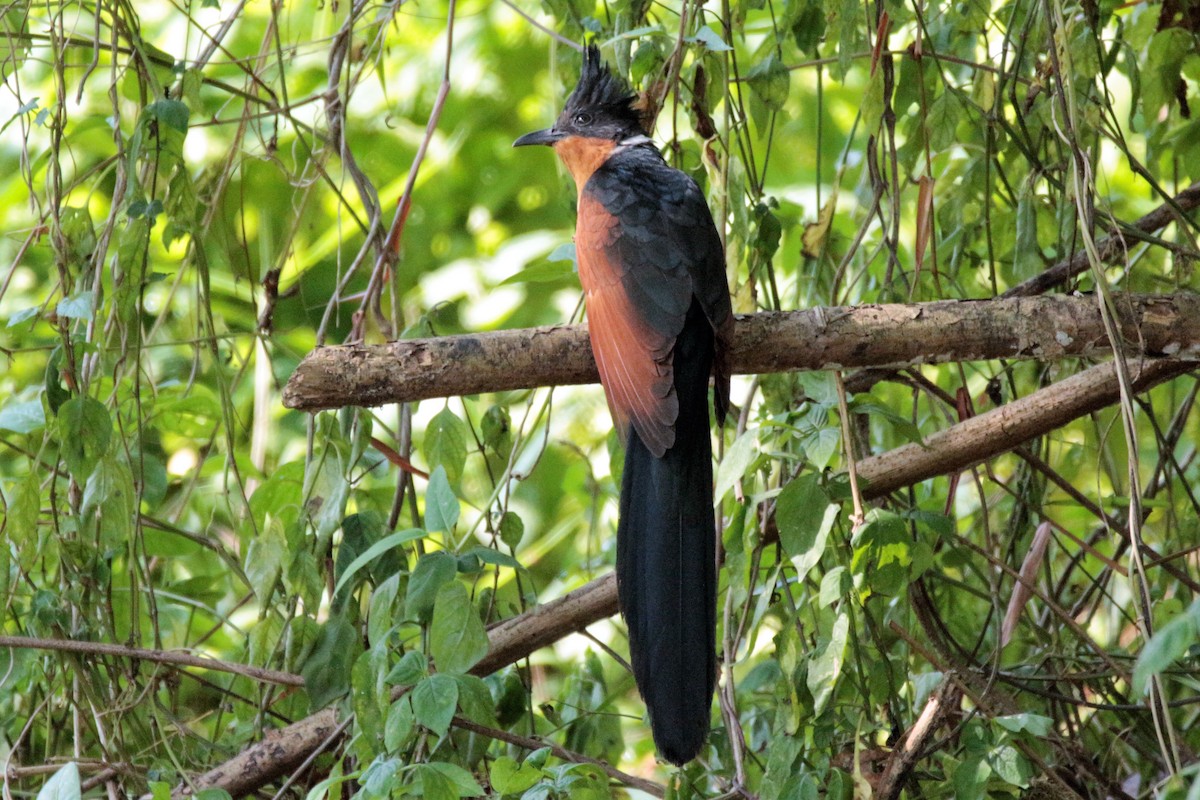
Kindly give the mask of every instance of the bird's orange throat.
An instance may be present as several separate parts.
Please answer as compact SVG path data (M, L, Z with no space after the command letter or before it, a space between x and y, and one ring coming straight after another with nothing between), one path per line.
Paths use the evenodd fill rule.
M574 179L580 192L596 169L606 161L618 143L608 139L571 136L554 143L553 147Z

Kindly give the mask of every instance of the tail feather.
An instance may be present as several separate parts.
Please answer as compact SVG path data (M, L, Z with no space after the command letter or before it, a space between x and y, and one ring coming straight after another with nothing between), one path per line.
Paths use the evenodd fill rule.
M679 406L674 445L659 459L651 454L635 431L630 431L621 491L617 563L619 601L629 629L631 658L636 683L645 701L656 746L663 758L680 765L696 757L707 736L716 674L715 631L717 581L708 396L708 382L713 356L713 332L695 303L674 349L674 377Z

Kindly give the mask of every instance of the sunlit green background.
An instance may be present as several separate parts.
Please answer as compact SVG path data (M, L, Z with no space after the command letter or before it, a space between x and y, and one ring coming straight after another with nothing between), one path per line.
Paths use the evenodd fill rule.
M657 764L631 677L603 646L627 652L620 620L595 625L484 681L459 679L458 702L436 698L421 655L439 651L453 602L490 624L611 571L619 455L599 386L559 388L308 415L282 408L281 386L315 345L520 328L582 319L570 248L576 190L549 151L512 150L516 136L551 123L577 76L579 54L565 43L592 40L635 87L652 90L677 46L683 57L654 132L669 161L701 182L725 238L736 311L993 297L1083 249L1072 153L1090 167L1097 238L1149 211L1200 177L1200 23L1193 5L1080 1L902 4L783 0L547 2L28 3L0 7L0 516L3 634L176 650L303 675L305 688L284 688L218 671L183 671L123 657L0 649L0 746L13 796L36 792L64 762L78 763L86 787L160 792L219 764L275 728L336 702L355 714L349 742L299 776L291 792L428 796L594 797L625 790L598 771L539 753L516 770L527 751L439 725L443 712L548 741L707 797L742 788L764 798L862 797L874 750L897 743L948 665L909 645L934 614L970 665L989 673L1020 707L957 716L905 789L910 797L1019 796L1055 769L1072 780L1084 773L1056 741L1076 742L1094 763L1081 791L1106 791L1134 776L1182 792L1164 748L1188 761L1196 747L1194 659L1197 521L1193 378L1167 383L1137 409L1137 452L1127 448L1115 410L1090 415L1028 446L1084 503L1012 454L950 481L941 477L897 493L852 531L837 396L829 374L738 377L733 394L740 419L719 434L726 557L721 600L745 750L735 748L716 709L710 748L683 774ZM957 422L956 389L987 411L991 379L1007 402L1087 367L1082 363L989 362L921 368L849 399L859 457L882 452ZM1149 569L1154 622L1181 619L1160 662L1172 708L1156 723L1127 679L1145 643L1137 628L1128 550L1095 512L1126 523L1131 458L1142 482L1146 542L1178 570ZM1195 221L1137 240L1104 276L1114 290L1163 293L1195 289ZM1056 526L1038 584L1055 605L1034 599L1002 653L998 630L1017 570L1039 521ZM380 253L408 180L415 188L394 264ZM432 480L398 471L370 438L408 455ZM779 492L804 500L804 513L770 522ZM389 689L415 683L425 699L390 701ZM923 185L932 201L932 227L917 230ZM440 110L414 180L414 160L434 110ZM841 507L832 528L818 530L828 502ZM1089 272L1060 289L1094 288ZM918 578L930 607L913 609Z

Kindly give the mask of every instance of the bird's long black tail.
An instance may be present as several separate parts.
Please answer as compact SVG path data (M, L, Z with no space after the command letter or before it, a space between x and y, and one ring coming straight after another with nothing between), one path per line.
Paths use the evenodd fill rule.
M654 740L661 756L680 766L697 755L708 733L716 672L715 625L717 581L708 387L714 349L712 328L695 302L674 351L674 382L680 406L674 444L661 459L651 455L634 430L629 435L620 499L617 570L620 605L628 624L633 672L649 714Z

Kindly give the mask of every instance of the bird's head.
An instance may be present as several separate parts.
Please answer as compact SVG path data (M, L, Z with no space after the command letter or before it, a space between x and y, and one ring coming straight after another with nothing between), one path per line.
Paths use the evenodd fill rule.
M638 137L648 142L640 122L636 94L602 62L599 50L594 44L585 48L583 66L578 84L568 99L562 112L552 127L529 133L517 139L512 146L543 145L553 146L580 184L617 144Z

